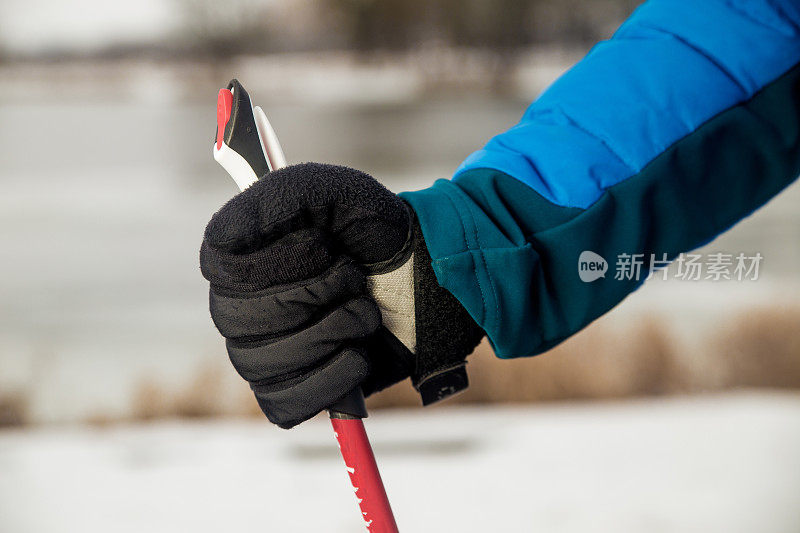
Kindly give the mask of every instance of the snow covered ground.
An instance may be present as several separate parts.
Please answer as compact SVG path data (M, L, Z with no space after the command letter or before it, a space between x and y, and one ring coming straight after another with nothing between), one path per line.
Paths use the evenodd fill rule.
M799 532L800 526L800 393L740 393L715 396L602 403L500 408L450 408L376 413L367 423L401 530L405 532L496 531L598 532ZM359 532L358 514L326 420L317 419L287 433L260 421L177 422L93 429L72 426L0 432L0 531L13 533L82 531L149 532L207 531L312 532Z

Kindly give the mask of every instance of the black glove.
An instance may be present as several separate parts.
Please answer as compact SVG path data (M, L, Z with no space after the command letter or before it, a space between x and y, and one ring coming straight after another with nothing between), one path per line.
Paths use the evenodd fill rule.
M275 170L228 202L213 216L206 229L200 255L201 271L211 284L210 309L214 323L225 338L229 356L238 373L249 382L261 409L273 423L287 429L315 415L360 385L366 396L410 376L426 405L467 387L465 359L484 334L454 297L437 284L424 240L411 207L368 175L346 167L309 163Z

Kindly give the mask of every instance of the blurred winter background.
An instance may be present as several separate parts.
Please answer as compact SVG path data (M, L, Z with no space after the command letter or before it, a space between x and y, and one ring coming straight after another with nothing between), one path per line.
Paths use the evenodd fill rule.
M0 13L0 532L100 531L359 531L359 517L327 423L320 417L288 433L273 428L260 416L247 386L234 374L206 311L207 289L196 263L204 223L236 189L211 157L217 90L235 75L267 111L291 161L331 161L367 170L397 192L420 187L450 174L464 157L517 120L527 104L598 39L607 38L638 2L627 0L141 0L136 2L1 0ZM403 531L671 531L800 532L800 245L799 186L794 185L762 210L701 251L764 256L757 281L652 280L616 310L550 353L530 360L499 361L482 345L470 360L472 389L444 405L421 410L408 383L374 397L368 427Z

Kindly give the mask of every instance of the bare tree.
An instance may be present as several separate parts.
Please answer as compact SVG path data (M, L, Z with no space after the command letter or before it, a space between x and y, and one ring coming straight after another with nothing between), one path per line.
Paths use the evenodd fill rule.
M222 2L215 0L175 0L184 19L185 33L183 39L193 53L204 55L210 58L219 60L243 53L253 53L269 51L271 43L264 7L251 0L229 0Z

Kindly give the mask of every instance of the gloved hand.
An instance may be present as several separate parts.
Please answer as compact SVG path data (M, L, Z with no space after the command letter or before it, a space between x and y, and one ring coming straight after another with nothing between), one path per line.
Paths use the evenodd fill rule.
M238 373L249 382L263 413L274 423L287 429L315 415L360 385L366 396L410 376L426 405L467 387L465 360L484 334L456 299L436 282L425 243L411 207L367 174L346 167L309 163L276 170L233 198L213 216L206 229L200 254L201 272L210 282L210 310L214 323L226 340L229 356Z

